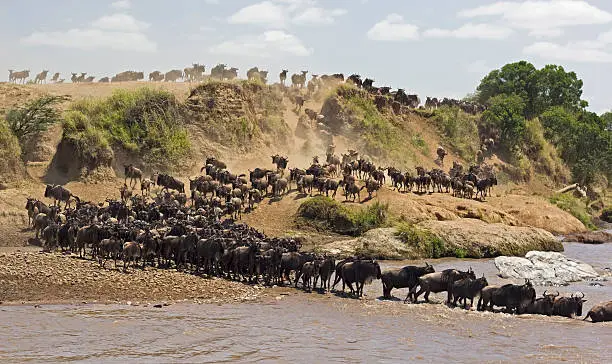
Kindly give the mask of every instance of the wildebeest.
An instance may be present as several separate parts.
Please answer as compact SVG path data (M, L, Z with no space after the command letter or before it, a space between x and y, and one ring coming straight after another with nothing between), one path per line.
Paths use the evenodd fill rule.
M298 114L300 112L303 106L305 101L304 97L300 95L296 95L294 99L295 107L294 111L295 110Z
M412 296L412 303L416 303L418 298L423 292L425 293L424 297L426 302L429 302L429 296L430 292L437 293L448 291L447 303L450 303L450 290L454 282L466 278L470 278L475 279L475 275L471 268L467 271L460 271L456 269L447 269L441 272L437 272L426 274L418 278L418 285L420 288L418 292L416 292L416 286L411 289L404 301L405 303Z
M164 78L165 82L176 82L176 81L184 76L182 71L180 70L175 70L177 69L173 70L172 70L165 73Z
M303 289L307 291L312 291L313 285L313 279L314 281L314 285L316 289L316 283L318 279L320 271L319 272L320 266L320 262L316 260L304 263L301 269L301 272Z
M587 302L584 298L584 293L581 292L581 298L573 294L569 297L557 297L554 302L553 307L553 315L557 316L561 316L565 317L570 318L575 315L578 316L582 316L582 308L583 302Z
M170 188L176 190L181 193L185 193L184 184L184 183L169 175L165 174L159 174L157 178L156 184L160 186L162 186L162 191L164 188L167 192Z
M535 291L530 281L526 279L524 285L507 284L500 286L488 286L483 289L477 306L478 310L483 310L487 308L492 311L494 306L505 307L508 312L516 311L516 313L521 314L525 312L528 305L535 301Z
M68 208L71 199L74 198L78 203L81 200L76 196L72 194L69 190L64 187L60 185L51 185L47 184L45 190L44 197L51 198L54 200L54 206L56 206L58 201L61 202L65 202L65 208Z
M418 278L426 274L432 273L436 272L433 267L427 263L424 267L414 266L406 266L402 268L394 269L386 271L383 273L381 278L383 287L383 296L388 299L392 297L391 294L392 289L407 288L411 289L418 284Z
M282 72L280 72L279 76L280 84L284 86L285 86L285 82L287 77L288 70L283 69Z
M541 298L537 298L534 302L530 303L526 308L525 313L530 314L535 314L551 316L553 313L553 307L555 299L559 296L559 293L553 294L548 294L545 290Z
M302 88L305 86L306 80L306 73L307 75L308 71L301 71L301 74L293 74L291 78L293 86L296 87Z
M583 320L590 318L593 323L600 322L612 321L612 301L607 301L609 302L604 302L596 305L592 307Z
M137 180L138 182L142 182L142 171L134 166L133 164L128 164L130 165L124 165L124 183L128 183L127 182L128 177L130 180L130 187L134 188L132 187L136 184Z
M36 75L34 81L37 85L40 81L40 83L46 83L46 79L49 71L47 70L43 70L43 71Z
M489 284L483 274L483 276L477 279L466 278L456 281L452 284L451 289L449 293L452 299L452 305L456 306L457 302L462 300L462 304L465 308L467 301L468 297L470 300L470 304L468 309L472 307L474 298L477 294L480 294L481 290Z
M352 262L348 262L341 267L341 276L344 284L348 285L352 293L356 294L357 298L363 296L363 288L365 284L369 284L372 280L381 278L381 270L379 264L372 260L357 260ZM353 290L352 283L356 283L356 289Z
M335 269L335 259L332 257L325 257L321 263L319 270L319 274L321 281L321 288L324 290L328 290L330 287L330 283L332 275Z
M131 261L135 265L137 260L141 258L141 248L139 244L132 241L123 243L122 256L124 264L123 271L126 272L128 267ZM144 269L144 264L143 267Z

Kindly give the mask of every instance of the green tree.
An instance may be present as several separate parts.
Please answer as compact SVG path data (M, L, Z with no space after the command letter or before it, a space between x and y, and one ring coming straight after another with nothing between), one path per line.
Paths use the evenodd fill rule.
M489 101L489 106L482 116L483 121L491 127L500 131L500 144L505 147L507 151L513 151L514 147L519 147L524 135L526 124L526 120L524 116L525 104L521 97L517 95L508 95L503 94L492 97Z
M480 84L477 88L478 98L481 103L485 104L489 102L491 98L502 94L509 95L515 95L521 98L526 107L525 112L531 113L533 109L531 103L537 94L537 78L538 70L530 63L525 61L521 61L504 65L501 69L491 71L488 75L483 78Z
M537 81L536 85L537 93L536 98L533 103L534 107L533 114L538 115L551 106L563 106L571 110L576 110L585 108L589 104L585 101L581 100L583 83L574 72L566 72L562 66L554 65L548 65L537 72Z
M24 105L17 108L9 110L6 115L6 120L12 132L18 139L21 145L31 136L38 133L46 131L49 126L60 120L60 113L56 107L60 103L68 99L66 96L60 96L46 95L28 102Z
M552 106L562 106L571 110L578 110L586 108L588 102L581 100L583 83L574 72L566 72L563 67L556 65L548 65L538 71L531 63L524 61L507 64L500 69L491 71L488 75L484 77L477 88L478 100L482 103L488 103L492 97L502 94L519 96L526 105L524 116L528 118L536 117Z

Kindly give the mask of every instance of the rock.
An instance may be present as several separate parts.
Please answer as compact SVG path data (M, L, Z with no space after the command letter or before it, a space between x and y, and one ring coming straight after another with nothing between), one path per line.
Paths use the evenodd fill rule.
M562 238L562 241L567 242L578 242L588 244L597 244L612 243L612 233L605 231L594 231L590 232L584 232L568 234Z
M501 275L507 277L518 279L528 279L537 285L566 285L570 283L599 277L598 273L588 264L566 257L562 253L552 252L531 251L526 254L524 258L503 256L497 257L494 262Z
M161 304L157 304L152 307L156 308L161 308L164 306Z
M367 257L381 259L414 259L447 256L460 256L481 258L505 255L510 256L522 256L531 250L552 251L563 251L563 246L553 235L541 229L529 227L518 227L497 223L488 223L474 219L455 219L446 221L429 220L415 225L418 230L429 233L441 241L435 253L425 244L406 244L396 236L396 228L382 228L370 230L360 237L356 239L335 241L322 247L322 252L341 257L359 254Z

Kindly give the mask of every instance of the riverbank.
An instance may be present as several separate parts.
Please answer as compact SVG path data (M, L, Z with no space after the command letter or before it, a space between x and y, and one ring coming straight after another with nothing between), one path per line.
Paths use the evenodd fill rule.
M173 269L164 270L148 267L144 270L130 267L127 273L122 272L122 262L118 262L118 269L114 268L113 261L108 261L105 269L93 261L79 258L73 255L64 255L57 253L43 253L28 249L28 251L11 250L0 253L0 301L4 304L17 303L114 303L125 302L158 304L164 302L174 302L186 300L198 303L236 303L256 300L264 287L247 285L219 278L206 278L180 272Z

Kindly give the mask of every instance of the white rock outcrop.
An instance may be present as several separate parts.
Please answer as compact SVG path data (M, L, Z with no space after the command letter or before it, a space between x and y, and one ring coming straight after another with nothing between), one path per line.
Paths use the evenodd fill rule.
M503 256L495 258L494 262L502 277L504 278L527 279L531 280L534 285L566 285L572 282L598 278L599 274L590 265L567 257L560 253L552 252L531 251L526 254L524 258Z

